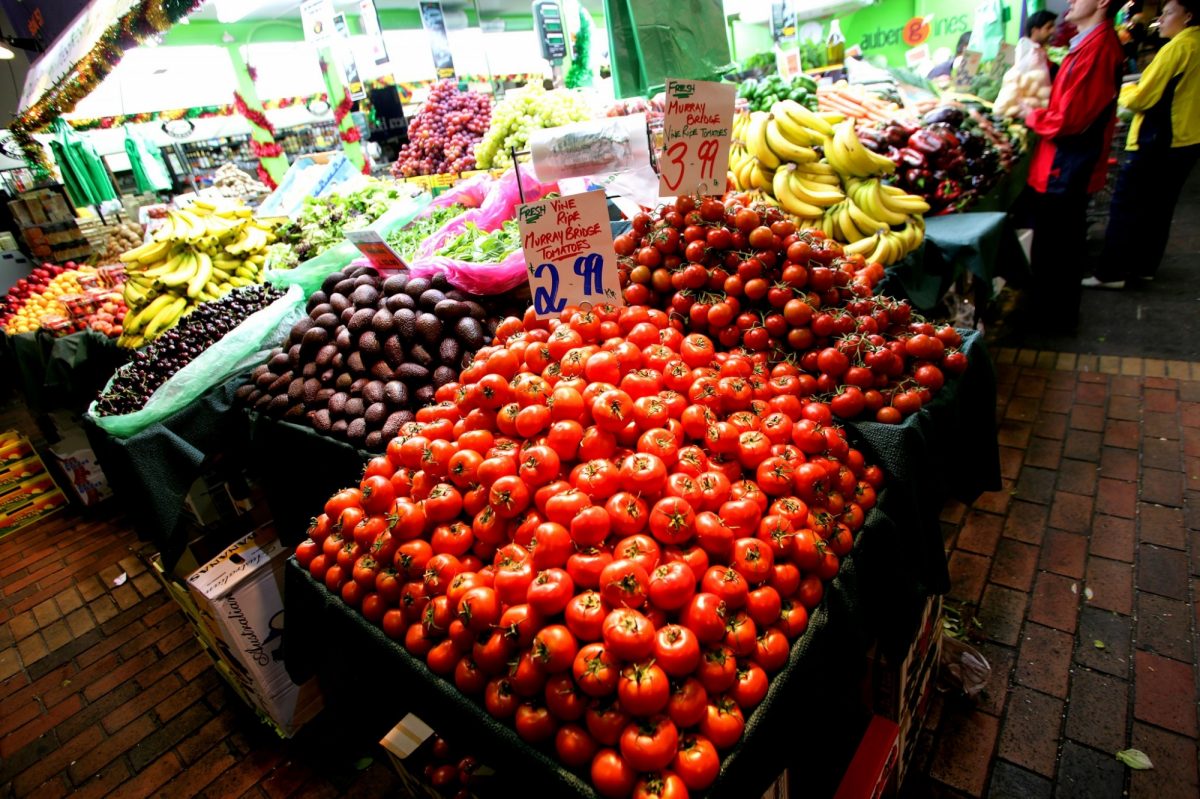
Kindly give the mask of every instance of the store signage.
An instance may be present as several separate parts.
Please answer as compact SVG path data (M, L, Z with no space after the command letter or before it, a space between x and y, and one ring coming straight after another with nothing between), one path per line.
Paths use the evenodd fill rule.
M319 49L330 46L337 35L334 22L335 13L333 0L305 0L300 5L301 22L305 39Z
M39 99L53 86L60 82L97 44L114 19L118 19L136 5L139 0L94 0L63 29L62 33L30 67L26 76L20 104L21 112L26 109ZM46 22L48 9L41 9L42 17L32 22L44 35L47 31ZM80 5L76 2L71 9L63 8L63 13L69 15Z
M540 43L542 58L554 65L561 65L567 53L566 36L563 24L561 8L556 0L534 0L532 7L535 29Z
M359 6L360 20L364 33L367 37L370 44L372 57L376 66L382 66L389 63L389 58L378 15L377 9L374 0L360 0Z
M366 95L364 87L350 41L350 33L348 23L344 14L339 13L334 16L334 27L338 34L335 44L335 57L342 70L344 83L347 93L351 100L356 101L363 99Z
M0 138L0 154L15 160L24 161L24 154L16 140L10 135L5 134L3 138Z
M542 319L558 315L568 305L582 306L605 303L623 305L604 189L592 191L518 206L518 221L535 314Z
M770 27L773 40L777 44L785 39L795 39L797 30L797 24L795 7L790 0L783 0L779 2L773 2L771 8Z
M386 242L378 232L369 230L346 231L346 237L378 271L390 271L407 269L407 264Z
M330 103L326 100L318 98L312 98L306 104L306 109L315 116L323 116L329 113L331 109Z
M722 194L725 190L736 88L735 84L667 79L665 92L666 102L663 137L664 150L659 158L660 176L660 193L664 196L676 196L684 194Z
M423 26L428 35L438 79L453 78L455 74L453 60L446 31L445 20L441 2L437 0L421 0L419 7Z
M912 47L922 44L932 36L936 37L964 33L970 31L970 21L968 15L962 14L937 18L933 15L914 17L901 26L887 30L877 27L875 31L864 35L859 43L863 50L867 50L904 45Z
M195 125L190 119L174 119L162 123L161 128L164 133L169 136L176 139L188 139L195 130Z

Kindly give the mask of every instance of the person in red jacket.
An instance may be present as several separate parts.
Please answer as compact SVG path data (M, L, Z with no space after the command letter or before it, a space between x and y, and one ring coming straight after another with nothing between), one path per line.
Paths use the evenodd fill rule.
M1112 22L1119 8L1119 0L1071 0L1064 19L1078 29L1054 82L1048 107L1029 110L1025 124L1040 137L1032 158L1028 183L1034 193L1035 221L1031 256L1034 284L1031 291L1035 325L1070 333L1077 326L1082 278L1085 272L1088 197L1104 187L1123 67L1123 52Z

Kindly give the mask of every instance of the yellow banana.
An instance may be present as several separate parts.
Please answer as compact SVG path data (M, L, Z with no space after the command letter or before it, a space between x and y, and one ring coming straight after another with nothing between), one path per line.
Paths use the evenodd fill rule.
M858 183L852 192L853 197L858 205L871 216L889 225L902 225L906 220L906 215L896 212L889 208L883 200L880 181L875 178Z
M152 339L176 323L187 306L187 299L183 297L175 297L172 302L157 313L146 327L144 336L148 339Z
M818 133L823 137L832 135L834 131L832 126L828 121L801 104L792 100L781 100L777 104L786 115L797 124Z
M816 182L804 176L796 169L790 172L791 187L794 194L803 201L821 207L827 207L844 200L846 196L839 186L833 187L828 184Z
M161 294L150 303L140 310L136 314L128 313L122 328L127 332L136 333L140 331L162 310L171 304L175 298L173 294Z
M772 184L774 196L778 199L785 210L794 215L803 218L813 218L820 217L824 212L822 208L816 205L806 202L798 197L793 190L791 178L795 166L791 164L786 164L776 171Z
M811 147L821 145L825 139L822 134L799 123L779 107L783 101L774 105L772 112L772 116L781 133L789 140L799 145Z
M866 213L863 209L861 209L853 199L847 199L847 210L856 228L867 235L877 231L890 231L890 226L886 223L879 220Z
M848 243L852 243L864 237L868 234L861 231L856 225L853 218L850 213L849 208L850 202L846 201L838 205L839 210L838 215L838 225L842 233L843 241Z
M916 195L909 194L898 187L887 185L881 185L881 200L890 210L903 214L923 214L928 212L930 207L924 199Z
M845 253L853 255L861 255L865 257L876 249L878 245L880 237L879 232L872 235L861 239L855 242L844 245L843 249Z
M211 257L206 253L200 253L197 257L198 262L197 267L193 276L187 283L187 293L188 297L193 299L198 296L203 287L207 285L213 274L213 263Z
M766 137L766 124L769 115L765 112L753 112L750 117L746 143L748 151L763 164L766 169L775 170L780 166L780 160L768 145Z
M199 256L193 251L187 250L177 269L170 273L158 278L158 282L163 286L170 288L182 287L194 277L199 267Z
M781 131L775 118L771 117L766 121L765 135L768 146L781 162L796 163L812 162L818 159L817 153L810 147L798 144L788 139Z

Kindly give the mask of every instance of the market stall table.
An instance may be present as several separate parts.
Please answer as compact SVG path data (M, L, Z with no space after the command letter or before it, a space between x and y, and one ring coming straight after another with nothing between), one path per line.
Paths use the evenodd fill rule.
M884 653L900 653L910 644L925 598L949 588L938 513L944 500L952 496L966 502L1000 485L994 416L995 377L980 335L967 331L963 347L969 358L969 369L920 412L897 425L850 424L852 440L888 471L888 482L804 634L794 645L786 668L773 679L768 696L747 721L745 735L724 760L720 776L706 797L757 797L785 767L800 768L814 795L832 794L866 722L858 697L868 647L875 641ZM461 751L473 751L499 771L511 789L546 791L555 796L596 796L589 784L545 752L524 743L510 727L491 718L479 703L466 697L347 605L293 560L288 563L285 581L287 628L286 662L294 679L320 676L328 704L352 715L364 739L378 740L408 712L418 714ZM346 663L368 663L379 672L399 677L404 690L371 692L371 702L362 702L362 683L344 680ZM800 716L820 726L820 734L804 735L804 746L781 746L778 742L795 740Z
M12 335L0 335L0 348L6 352L5 361L10 368L9 374L15 374L15 383L24 395L28 406L36 412L64 409L82 411L127 357L127 353L118 347L113 339L92 330L56 337L45 331Z

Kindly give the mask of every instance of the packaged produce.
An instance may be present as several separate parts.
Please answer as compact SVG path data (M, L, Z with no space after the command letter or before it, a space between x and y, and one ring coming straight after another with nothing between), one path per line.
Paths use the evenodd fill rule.
M90 287L98 284L95 267L68 262L64 267L46 263L34 269L28 277L18 280L3 298L0 322L8 334L30 333L42 329L55 335L65 335L90 328L109 336L120 336L127 308L120 293Z
M220 165L213 176L213 188L222 196L234 199L254 199L270 193L271 189L263 183L230 163Z
M260 411L312 428L377 452L421 406L431 401L437 388L455 379L464 359L489 340L505 301L472 296L453 288L444 277L416 278L403 271L382 275L366 266L356 266L331 274L308 302L308 314L293 327L282 347L251 374L251 382L237 391L239 399Z
M222 297L233 289L262 282L266 247L275 239L272 224L251 217L251 212L238 201L212 202L198 198L187 209L169 212L166 222L154 232L151 241L121 255L128 276L122 293L130 310L119 344L129 348L137 348L174 326L187 311L201 303Z
M547 92L538 86L531 86L518 94L510 95L496 105L492 112L491 124L483 138L476 147L475 158L479 168L506 167L512 166L511 150L522 151L526 149L531 131L541 128L551 128L588 119L592 114L585 100L574 92L560 89Z
M100 265L119 263L119 258L122 253L139 246L143 242L144 230L142 226L136 222L128 221L115 225L106 243L105 248L96 261Z
M475 147L487 130L491 119L491 99L486 95L475 92L460 92L454 80L445 80L437 83L431 90L428 98L408 127L409 142L400 149L397 160L392 168L392 175L407 177L461 172L474 169L476 164Z

